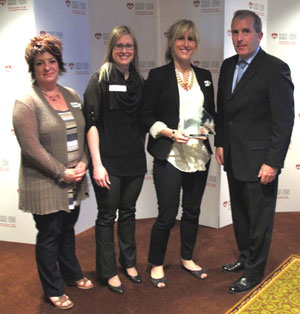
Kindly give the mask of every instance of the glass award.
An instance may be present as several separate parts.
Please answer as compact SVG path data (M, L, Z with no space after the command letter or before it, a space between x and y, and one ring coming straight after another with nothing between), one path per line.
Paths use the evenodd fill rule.
M207 137L212 134L215 134L215 127L213 119L211 115L202 107L200 107L198 111L193 113L193 116L190 115L184 119L184 131L191 137Z

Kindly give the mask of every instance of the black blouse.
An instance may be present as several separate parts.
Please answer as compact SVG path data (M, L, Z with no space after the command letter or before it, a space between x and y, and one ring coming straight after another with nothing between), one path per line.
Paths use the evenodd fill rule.
M92 126L96 126L99 134L100 149L100 153L103 165L109 174L119 176L133 176L146 174L146 160L144 146L144 139L138 126L137 119L138 111L132 112L123 109L122 103L118 106L111 103L116 101L115 92L109 90L110 83L104 80L99 84L99 72L95 72L91 78L84 94L84 106L83 111L86 121L86 132ZM137 110L141 106L139 100ZM142 83L140 88L142 89Z

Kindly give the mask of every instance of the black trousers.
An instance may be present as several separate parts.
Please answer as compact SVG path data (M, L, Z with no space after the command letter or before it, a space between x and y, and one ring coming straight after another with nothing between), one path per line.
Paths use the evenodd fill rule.
M239 181L233 176L232 172L227 172L231 203L233 223L234 230L238 248L240 252L239 260L245 264L245 270L243 276L253 279L261 280L263 276L271 241L273 228L277 195L278 177L272 182L264 186L258 182L243 182Z
M74 227L79 215L79 206L69 213L62 211L50 214L42 215L33 214L33 215L38 231L35 250L36 252L36 259L39 275L46 298L47 297L56 296L60 296L64 294L64 281L76 281L83 278L82 270L75 254L75 236Z
M200 207L206 184L209 166L209 162L206 166L207 170L190 173L182 172L166 161L154 160L153 174L158 203L158 216L152 228L150 246L148 259L151 264L156 265L163 265L171 228L174 226L178 212L180 199L180 193L182 188L182 207L183 211L180 224L181 248L181 258L188 260L192 259L194 247L196 242L198 227L199 223Z
M100 187L93 183L97 200L98 212L95 229L96 245L96 264L97 278L101 279L105 278L109 279L117 274L116 256L114 242L114 224L118 209L118 238L120 253L119 261L124 268L134 267L136 263L135 221L136 202L141 190L143 184L144 176L120 177L109 175L111 183L110 190Z

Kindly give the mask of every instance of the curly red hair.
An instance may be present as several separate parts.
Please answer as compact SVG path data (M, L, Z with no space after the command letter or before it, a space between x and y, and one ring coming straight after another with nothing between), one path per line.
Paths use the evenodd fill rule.
M59 72L66 72L66 71L62 57L62 43L58 37L48 34L41 36L36 36L31 39L25 50L25 58L27 63L29 67L28 72L30 72L33 79L35 78L34 67L34 61L37 54L47 52L51 54L55 57L58 62L59 68Z

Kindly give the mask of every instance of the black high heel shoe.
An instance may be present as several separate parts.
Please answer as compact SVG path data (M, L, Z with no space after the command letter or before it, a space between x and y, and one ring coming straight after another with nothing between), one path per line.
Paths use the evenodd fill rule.
M118 286L114 286L110 285L108 281L110 279L104 278L99 278L98 280L104 285L108 287L109 290L118 294L123 294L124 292L124 286L122 284Z
M161 278L156 279L151 277L150 275L150 281L154 287L160 288L161 289L166 287L167 281L165 276ZM160 283L164 284L162 285L164 286L159 286Z
M136 276L132 276L128 274L127 270L124 266L123 269L123 271L127 278L130 280L135 283L139 283L138 284L142 282L141 276L138 273Z
M113 286L108 283L108 280L107 283L109 290L118 294L124 294L124 288L122 284L118 286Z
M191 270L187 268L184 266L182 261L180 261L180 266L183 270L187 272L193 276L199 279L202 279L203 280L207 278L207 273L206 270L202 268L201 270ZM202 277L202 275L206 275L205 277Z
M148 265L147 272L149 272L150 276L150 281L154 287L161 289L165 288L167 284L167 280L165 276L161 277L162 278L157 278L157 279L152 277L151 275L152 265ZM159 285L159 284L163 284L164 285Z

